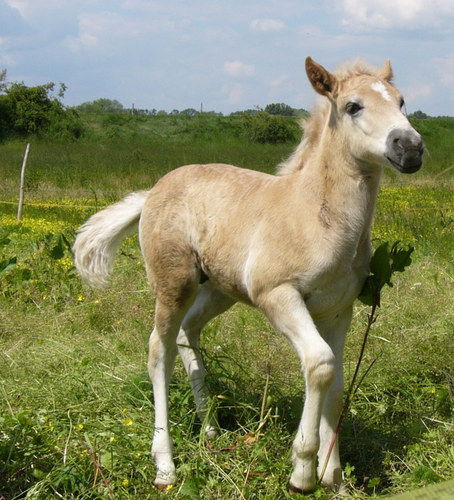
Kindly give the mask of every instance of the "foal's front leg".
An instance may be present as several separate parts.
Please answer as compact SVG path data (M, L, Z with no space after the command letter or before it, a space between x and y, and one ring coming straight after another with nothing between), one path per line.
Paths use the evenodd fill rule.
M351 322L352 312L352 307L350 306L340 313L334 321L317 324L319 330L332 349L335 356L335 378L328 392L323 409L320 428L320 447L318 455L318 477L322 485L332 488L333 490L342 492L342 470L339 453L339 439L337 439L332 451L325 471L324 469L326 460L342 409L343 403L344 384L343 369L343 354L346 335Z
M302 415L298 430L294 440L292 457L294 468L290 481L290 490L302 492L313 490L316 484L316 461L320 443L320 423L326 396L335 376L335 357L331 348L320 335L298 290L288 284L284 284L265 294L261 294L257 302L274 326L286 336L292 344L301 360L306 382L306 398Z

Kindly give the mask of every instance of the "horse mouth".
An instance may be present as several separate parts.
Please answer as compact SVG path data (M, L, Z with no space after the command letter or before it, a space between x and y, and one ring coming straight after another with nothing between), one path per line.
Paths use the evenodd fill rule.
M421 168L422 164L422 155L418 154L418 156L410 158L401 158L399 162L395 160L389 156L386 156L387 159L394 168L400 172L403 173L409 174L417 172Z

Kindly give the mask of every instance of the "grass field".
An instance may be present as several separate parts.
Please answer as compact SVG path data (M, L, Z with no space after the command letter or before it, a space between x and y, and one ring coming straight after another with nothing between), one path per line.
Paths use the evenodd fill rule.
M269 171L291 151L294 145L252 145L236 133L233 125L209 139L210 124L202 135L180 129L185 123L163 122L159 141L147 122L114 130L116 137L71 143L32 142L23 222L15 221L18 174L25 144L14 141L0 146L0 308L0 498L152 499L164 496L153 489L154 465L149 455L153 417L152 391L146 372L147 340L153 324L153 298L147 283L136 237L126 240L118 257L111 286L103 292L86 289L75 272L69 249L75 230L90 214L131 190L150 186L165 172L185 162L222 161ZM394 287L384 290L382 305L367 347L364 368L376 361L357 394L341 432L341 455L351 498L384 497L454 477L454 263L454 225L452 124L441 120L433 123L418 122L430 152L422 172L408 178L387 172L380 192L374 229L374 242L400 240L415 247L411 267L394 278ZM287 483L291 471L290 448L302 407L303 386L296 354L256 311L239 304L209 325L203 335L203 353L210 376L209 382L223 432L208 448L205 443L183 367L178 361L171 389L171 412L178 481L166 494L166 498L215 499L234 498L287 499ZM346 380L352 377L369 309L358 302L345 354ZM330 499L333 495L320 489L307 498Z

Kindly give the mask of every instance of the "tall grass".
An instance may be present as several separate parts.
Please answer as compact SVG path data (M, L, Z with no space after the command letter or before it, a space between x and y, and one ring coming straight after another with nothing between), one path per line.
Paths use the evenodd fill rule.
M153 488L154 466L149 454L153 417L152 391L146 372L146 343L153 324L153 302L136 238L129 238L120 249L111 286L102 292L85 289L74 270L69 249L76 227L98 208L131 190L148 186L167 170L192 161L223 161L269 170L292 150L292 144L260 147L232 134L215 142L203 137L189 142L177 139L178 133L156 140L138 134L129 140L122 131L116 139L89 140L72 144L33 143L28 168L29 182L23 222L15 221L15 205L0 203L0 493L6 498L144 499L161 497ZM422 179L387 176L379 197L373 235L375 242L400 240L415 245L412 264L383 295L381 308L367 348L365 366L377 359L359 390L341 432L341 455L350 495L355 498L383 497L453 477L454 463L454 344L453 340L454 308L454 218L451 183L435 184L429 180L453 159L438 165L426 164ZM171 420L179 482L167 492L167 498L288 498L287 485L290 472L290 447L302 408L304 386L297 356L256 310L238 304L205 328L202 348L209 374L213 409L217 409L222 434L207 447L182 364L178 361L171 389ZM23 144L9 143L0 146L4 184L1 201L15 201L16 169L23 155ZM345 355L346 382L352 377L368 309L357 303ZM332 494L319 489L308 498L332 499Z
M296 142L269 144L250 143L247 132L248 122L244 117L185 117L181 116L153 117L130 117L126 115L113 115L106 117L89 117L91 135L76 142L53 141L32 139L26 179L27 194L43 197L64 197L72 194L79 197L85 193L117 198L130 190L148 188L164 173L184 164L218 162L229 163L243 167L273 173L277 164L291 153L301 135L294 119L289 119L293 124ZM454 119L415 120L416 127L424 134L427 150L425 167L415 178L429 182L439 175L442 182L453 178L454 171L443 173L452 163ZM13 141L0 145L0 195L4 200L16 196L19 172L26 141ZM385 174L385 182L404 182L404 178L388 168Z

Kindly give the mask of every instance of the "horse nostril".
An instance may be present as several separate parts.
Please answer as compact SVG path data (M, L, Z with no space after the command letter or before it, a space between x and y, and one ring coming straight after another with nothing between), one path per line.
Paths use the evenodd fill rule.
M394 129L388 135L386 143L386 157L395 168L401 172L410 173L418 171L422 164L422 155L424 151L424 145L421 137L414 129Z
M422 154L424 150L424 146L421 137L413 130L407 130L395 129L390 132L387 140L388 148L396 152L404 152L414 150Z

